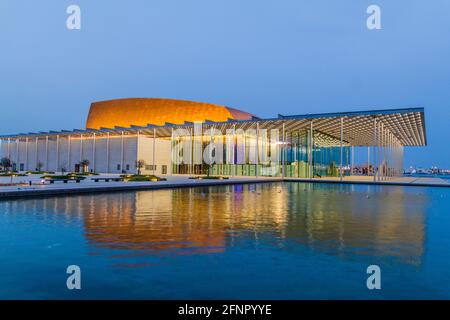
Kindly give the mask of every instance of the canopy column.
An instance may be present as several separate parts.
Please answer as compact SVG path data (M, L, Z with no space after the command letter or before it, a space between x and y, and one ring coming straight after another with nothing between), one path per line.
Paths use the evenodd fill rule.
M175 155L175 151L176 151L174 147L174 131L172 126L171 131L171 158L169 171L171 176L173 175L173 171L174 161L176 159Z
M121 131L121 151L120 168L121 172L124 172L124 133L125 132Z
M155 150L156 134L156 130L154 127L153 131L153 135L152 148L152 167L153 175L155 175Z
M46 171L50 171L49 166L49 155L48 151L49 147L49 136L46 136L45 149L45 155L46 167Z
M378 123L377 128L377 180L380 181L381 181L381 163L382 159L381 140L381 123Z
M389 132L389 164L390 162L389 169L389 177L392 178L393 164L393 157L392 138L392 134L393 133Z
M236 126L234 123L233 128L233 152L232 169L232 176L236 176L236 157L235 153L236 139Z
M96 133L93 133L93 139L92 156L92 163L93 161L92 167L94 172L98 171L96 169Z
M394 177L396 176L395 172L397 168L397 158L396 160L397 154L397 147L395 139L395 136L392 132L392 177Z
M80 147L79 162L81 163L83 160L83 134L80 134Z
M382 179L384 182L387 178L386 170L387 164L387 150L386 131L383 123L382 128L382 149L383 153L382 169L383 167L382 175Z
M373 160L374 158L373 165L373 181L375 182L377 178L377 171L378 171L376 167L377 163L377 147L378 143L377 134L377 121L375 117L374 118L374 128L373 126L374 132L374 137L373 156Z
M56 137L56 173L59 169L60 171L60 159L59 150L60 138L58 134Z
M20 151L19 148L20 140L18 137L16 140L16 170L19 171L20 167L19 163L20 159L19 152Z
M28 149L29 139L30 138L26 137L25 142L25 165L24 167L25 171L29 170L29 160Z
M106 150L107 168L107 173L110 173L110 132L107 132L106 145Z
M385 156L384 137L384 124L382 123L380 123L380 171L379 169L380 175L380 181L383 181L384 179L384 168Z
M35 166L37 170L38 168L39 161L38 154L38 147L39 139L40 138L36 137L35 142Z
M189 167L189 171L192 176L194 173L194 166L193 162L194 158L194 145L193 134L193 130L194 129L190 128L190 157L189 161L190 161Z
M259 175L259 141L259 122L257 122L256 125L256 169L255 176L258 177Z
M384 123L381 123L380 126L380 150L381 154L380 165L381 170L380 171L380 180L383 181L385 180L385 140Z
M282 174L282 178L286 177L285 176L285 153L285 124L283 121L282 128L282 137L281 152L281 156Z
M10 146L11 140L9 137L7 141L8 141L7 149L8 159L11 159L11 155Z
M308 159L309 165L309 178L313 178L314 171L313 168L313 147L314 143L313 138L314 140L313 131L313 121L310 122L309 142L308 151L309 155Z
M68 135L68 142L67 159L68 167L67 169L70 173L71 171L71 137L72 136Z
M351 146L351 152L350 167L350 176L353 175L354 165L354 146Z
M344 120L342 116L340 119L340 179L342 182L343 178L343 130Z

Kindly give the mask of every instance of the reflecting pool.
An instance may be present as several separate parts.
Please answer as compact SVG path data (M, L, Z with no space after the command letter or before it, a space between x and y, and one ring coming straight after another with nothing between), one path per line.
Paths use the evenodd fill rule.
M0 202L0 299L109 299L347 299L450 298L450 219L449 204L450 188L441 188L316 184L290 182L190 188L14 200ZM81 290L68 290L66 286L66 267L77 264L81 269ZM381 269L382 290L367 290L368 265L378 265Z

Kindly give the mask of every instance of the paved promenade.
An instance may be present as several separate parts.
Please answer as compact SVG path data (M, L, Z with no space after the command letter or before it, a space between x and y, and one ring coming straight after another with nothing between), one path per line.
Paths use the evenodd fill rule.
M54 184L43 183L39 175L30 175L25 177L13 177L13 183L23 183L23 185L15 186L0 186L0 199L17 198L28 196L41 196L64 195L84 193L141 190L147 190L171 188L222 185L231 184L254 183L292 181L314 183L335 183L377 185L421 186L450 187L449 181L444 179L423 177L403 177L393 178L386 181L374 182L372 177L363 177L359 176L345 177L341 182L339 178L306 179L298 178L279 178L261 177L257 178L253 177L236 177L223 180L198 180L190 179L186 176L167 176L167 181L151 182L95 182L89 177L79 183L71 182L67 183L57 182ZM0 184L5 184L10 183L10 177L0 177ZM118 175L101 175L101 177L118 177ZM33 185L28 185L30 180Z
M221 180L210 180L206 179L202 180L190 179L186 176L166 176L167 181L151 182L103 182L105 181L95 182L89 177L79 183L72 181L67 183L59 182L53 184L45 183L43 185L39 175L31 175L26 177L15 177L12 183L24 183L24 185L16 186L0 186L0 199L5 198L18 198L26 196L37 196L66 195L78 193L108 192L115 191L150 190L157 189L204 186L251 183L282 182L282 178L277 178L263 177L259 178L251 177L238 177ZM0 177L0 184L9 183L11 178ZM117 177L120 175L102 175L100 177ZM33 185L28 185L30 180Z
M298 181L307 182L330 183L360 184L390 185L411 186L422 186L445 187L450 187L450 180L443 179L439 178L429 177L394 177L387 180L381 181L374 181L373 176L350 176L348 177L344 177L341 182L340 177L334 178L335 177L317 178L312 179L298 178L285 178L284 181Z

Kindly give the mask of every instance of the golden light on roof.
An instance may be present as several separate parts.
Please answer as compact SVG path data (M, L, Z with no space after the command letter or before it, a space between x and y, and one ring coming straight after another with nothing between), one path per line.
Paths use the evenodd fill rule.
M166 123L181 124L185 122L192 122L209 120L217 122L226 121L229 119L240 120L248 120L252 119L253 115L242 111L224 106L212 104L183 100L152 98L130 98L126 99L119 99L92 103L90 109L86 125L86 129L115 128L113 127L147 126L148 124L163 125Z

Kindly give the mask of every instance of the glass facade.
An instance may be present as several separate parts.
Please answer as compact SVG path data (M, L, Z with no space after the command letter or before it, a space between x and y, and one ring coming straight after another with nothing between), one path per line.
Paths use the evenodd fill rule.
M244 176L293 177L303 178L320 177L340 177L341 147L339 141L318 131L307 129L285 132L283 140L283 134L273 130L269 131L251 129L244 132L236 132L225 135L217 134L213 135L207 134L200 137L195 137L188 135L172 137L172 174L181 174L233 176ZM342 175L350 175L350 146L342 145Z
M289 177L309 178L312 177L336 177L340 176L341 155L341 149L340 144L336 146L337 140L333 143L327 142L326 136L332 141L332 138L314 130L312 132L308 129L286 133L286 142L284 150L285 163L284 164L285 171L284 176ZM349 168L350 158L350 147L343 144L342 151L342 160L343 174L347 176L350 172Z

